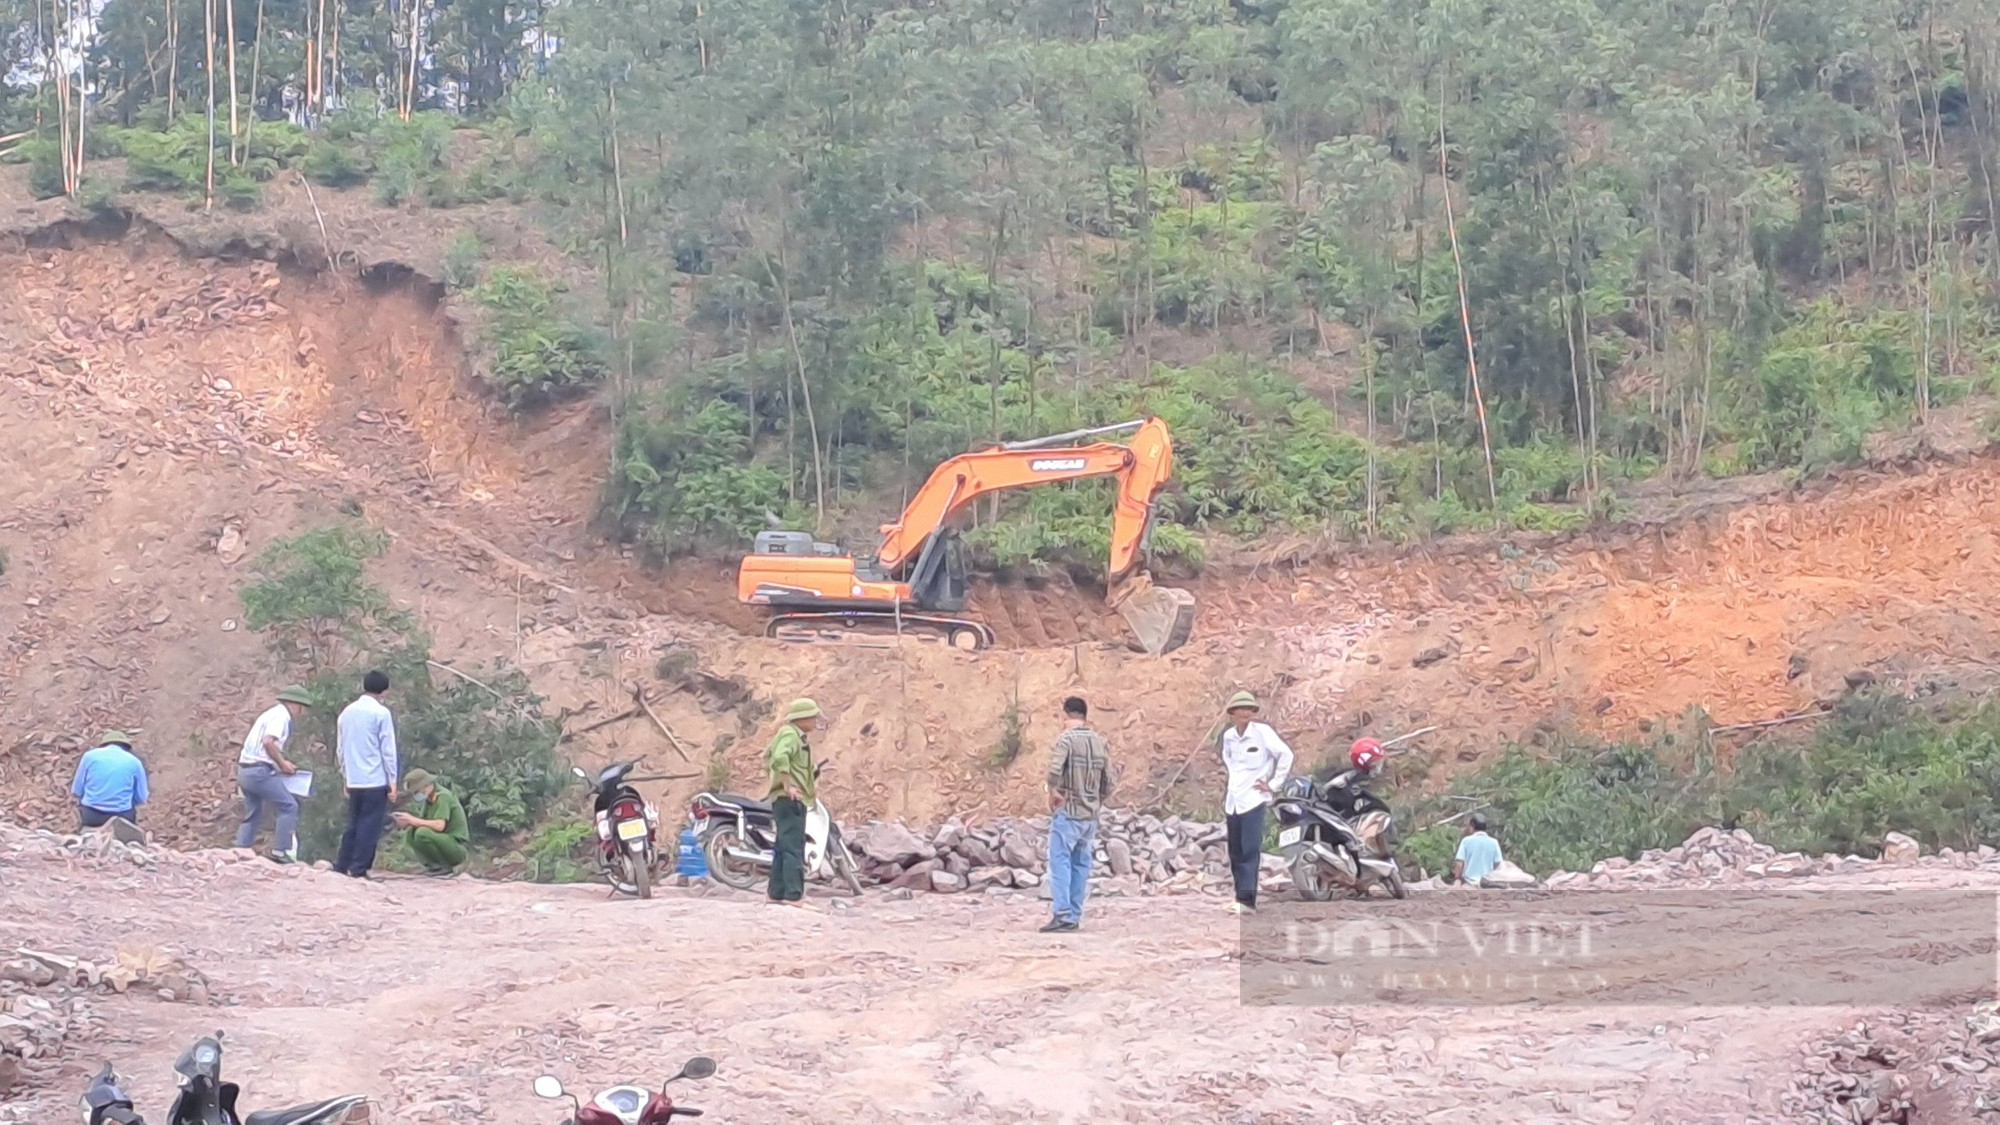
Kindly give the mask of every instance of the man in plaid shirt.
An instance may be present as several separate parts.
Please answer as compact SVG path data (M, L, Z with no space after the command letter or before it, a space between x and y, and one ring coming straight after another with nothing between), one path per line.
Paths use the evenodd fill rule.
M1049 838L1048 867L1053 917L1041 930L1047 934L1079 931L1083 903L1087 894L1099 814L1113 787L1117 776L1109 763L1107 741L1087 725L1088 707L1083 699L1073 696L1064 700L1061 717L1066 726L1055 741L1046 778L1053 815Z

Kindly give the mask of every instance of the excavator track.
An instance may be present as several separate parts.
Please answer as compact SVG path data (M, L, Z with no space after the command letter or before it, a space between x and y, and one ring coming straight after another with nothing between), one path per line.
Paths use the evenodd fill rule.
M784 613L770 618L764 631L767 637L799 643L892 644L900 637L931 641L939 640L962 651L977 651L993 647L997 640L991 629L978 621L934 615L856 610Z

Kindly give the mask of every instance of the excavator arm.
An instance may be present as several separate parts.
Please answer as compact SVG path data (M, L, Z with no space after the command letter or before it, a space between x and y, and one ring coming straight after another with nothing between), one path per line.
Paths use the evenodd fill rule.
M1129 444L1106 442L1065 446L1056 444L1079 435L1069 434L963 454L941 463L912 498L897 522L882 526L883 538L876 560L886 569L895 570L918 554L925 542L961 510L988 493L1066 481L1110 476L1118 478L1107 577L1113 585L1130 576L1140 565L1154 500L1172 472L1172 443L1165 423L1156 418L1140 422Z
M988 493L1066 481L1112 476L1117 483L1107 575L1108 602L1125 618L1144 649L1157 655L1178 648L1191 634L1195 601L1185 590L1154 586L1143 562L1153 504L1172 471L1172 439L1163 420L1148 419L995 447L954 457L937 467L894 523L883 525L881 546L872 560L851 557L803 532L775 530L759 533L754 551L743 559L738 570L738 599L778 611L767 625L767 635L778 636L797 629L814 636L837 626L844 636L856 629L892 627L898 635L915 628L941 634L957 648L992 645L992 630L976 620L953 616L965 606L965 573L946 531L952 517ZM1126 444L1090 439L1132 430Z

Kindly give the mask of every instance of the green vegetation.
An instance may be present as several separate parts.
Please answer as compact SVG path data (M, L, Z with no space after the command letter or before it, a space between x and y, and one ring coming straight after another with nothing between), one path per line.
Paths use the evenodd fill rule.
M604 376L604 368L594 341L564 316L559 308L560 291L554 283L525 266L494 266L469 292L484 314L486 349L490 357L486 374L489 383L503 400L518 409L541 405L586 389Z
M2000 703L1914 703L1894 694L1859 693L1844 699L1804 745L1756 744L1739 753L1730 769L1717 768L1699 715L1681 731L1647 744L1594 745L1573 742L1542 751L1516 746L1487 767L1452 780L1452 793L1474 798L1492 814L1508 858L1530 871L1587 870L1600 858L1676 846L1703 824L1742 828L1781 851L1874 855L1886 831L1901 831L1934 848L1973 849L2000 834ZM1432 872L1447 870L1460 828L1452 823L1409 833L1403 853ZM1466 806L1433 795L1417 799L1400 818L1410 826L1430 824Z
M1003 771L1011 767L1020 757L1026 745L1026 726L1018 700L1011 701L1001 717L1001 731L998 739L987 755L987 764L994 769Z
M591 877L586 858L579 858L586 848L595 847L595 834L591 822L580 815L553 819L542 827L524 850L525 876L529 881L543 883L563 883L583 881Z
M242 591L246 622L266 633L285 674L303 679L317 706L294 732L294 759L320 776L314 797L304 804L300 830L302 856L323 858L336 849L345 814L332 753L337 712L356 696L363 671L377 667L389 675L403 769L422 767L438 774L462 799L475 843L518 835L535 825L571 782L556 749L559 732L523 673L510 667L470 668L457 675L432 661L427 634L365 577L366 564L386 543L377 531L343 523L276 542L260 556L254 581Z
M627 5L473 6L424 28L417 52L394 5L361 0L326 14L286 0L238 16L229 73L212 72L201 14L150 0L110 0L93 26L89 115L72 84L9 94L0 110L40 195L88 190L62 138L81 128L88 160L126 157L126 190L205 194L212 157L219 199L247 207L280 169L404 208L525 200L554 242L596 275L588 296L558 294L547 278L454 246L445 271L489 319L486 370L496 396L524 408L606 382L619 437L604 498L612 518L654 555L732 549L770 517L824 531L869 529L939 460L979 444L1157 412L1176 424L1181 472L1156 544L1172 560L1199 562L1198 533L1294 532L1399 541L1477 528L1561 529L1617 514L1625 481L1764 471L1819 472L1860 457L1869 434L1929 418L1942 402L1995 391L2000 366L2000 10L1969 0L1780 0L1749 7L1635 0L1410 4L1378 0L1212 0L838 5L805 9L768 0L657 11ZM1094 565L1103 545L1102 490L1080 485L982 507L973 538L993 566ZM0 45L12 73L39 61L34 36Z

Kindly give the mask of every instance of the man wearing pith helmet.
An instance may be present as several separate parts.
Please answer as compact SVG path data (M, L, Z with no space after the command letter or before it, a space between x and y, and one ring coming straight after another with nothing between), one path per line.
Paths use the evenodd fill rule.
M767 796L772 806L776 833L768 892L771 903L803 908L804 882L805 817L808 804L815 800L815 781L809 737L819 725L822 713L816 702L802 697L789 704L780 727L767 749L764 760L771 780Z
M1257 719L1262 709L1255 696L1245 690L1232 696L1226 705L1228 720L1221 737L1221 753L1228 774L1224 808L1227 824L1227 844L1235 892L1234 908L1239 914L1255 910L1266 808L1290 772L1294 753L1273 728Z

